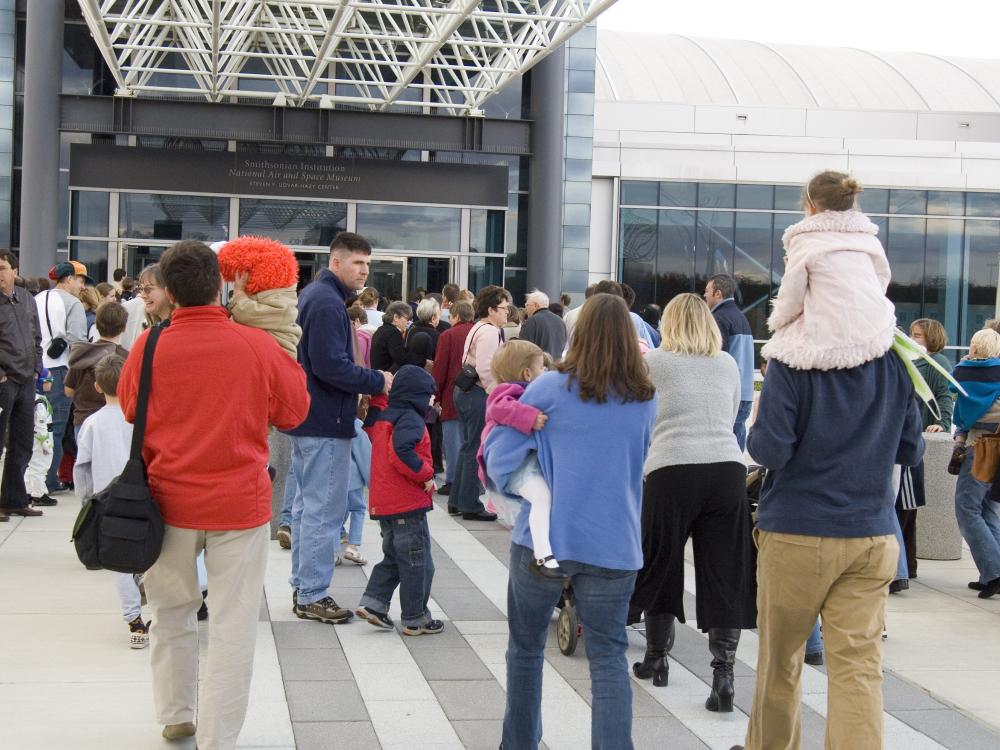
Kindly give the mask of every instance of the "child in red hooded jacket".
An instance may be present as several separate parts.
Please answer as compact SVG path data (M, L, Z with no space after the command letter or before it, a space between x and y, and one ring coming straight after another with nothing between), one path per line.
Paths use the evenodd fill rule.
M427 607L434 571L426 513L434 507L432 499L435 488L429 436L424 421L424 414L433 401L436 385L431 375L422 368L414 365L403 365L395 375L388 397L388 404L370 428L372 447L369 511L372 518L379 521L383 543L383 560L374 567L355 615L377 627L391 629L395 626L387 611L397 585L400 590L401 616L404 635L412 636L441 633L444 623L432 618Z

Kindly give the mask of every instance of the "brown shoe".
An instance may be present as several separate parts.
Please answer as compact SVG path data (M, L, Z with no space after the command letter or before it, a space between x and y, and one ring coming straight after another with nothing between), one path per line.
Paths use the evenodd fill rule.
M0 522L9 522L9 516L6 512L0 511Z
M43 516L43 511L28 507L5 507L0 509L0 512L9 515L19 515L25 517Z
M172 740L183 739L189 737L194 736L196 732L196 728L194 722L184 722L184 723L168 725L164 726L162 733L163 739Z

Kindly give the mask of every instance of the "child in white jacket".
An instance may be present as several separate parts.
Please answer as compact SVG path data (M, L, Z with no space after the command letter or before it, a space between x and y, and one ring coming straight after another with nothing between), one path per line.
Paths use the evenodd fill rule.
M47 369L43 368L37 379L34 418L34 436L32 454L25 471L25 486L32 505L52 506L58 502L47 494L46 475L52 460L53 448L52 425L52 408L45 394L52 389L52 378Z
M773 336L761 351L764 358L774 358L793 368L826 370L853 368L884 355L892 346L895 328L895 306L884 296L890 280L890 268L885 252L877 237L878 227L856 208L856 196L863 190L856 180L843 172L825 171L813 177L806 187L804 200L805 218L787 229L783 236L786 269L768 324Z

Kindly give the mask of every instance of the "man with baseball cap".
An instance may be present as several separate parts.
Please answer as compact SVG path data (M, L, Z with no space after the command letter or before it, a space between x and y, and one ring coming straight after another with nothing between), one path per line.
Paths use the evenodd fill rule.
M50 493L63 489L58 477L58 468L62 458L62 441L67 425L71 403L64 391L64 380L68 370L69 345L75 342L88 340L85 310L78 297L84 286L92 281L87 274L87 266L77 261L64 261L56 264L49 272L48 277L56 282L55 288L41 292L35 297L41 333L41 345L44 366L49 369L53 380L52 388L48 395L52 410L53 441L54 447L52 462L46 480L47 487Z

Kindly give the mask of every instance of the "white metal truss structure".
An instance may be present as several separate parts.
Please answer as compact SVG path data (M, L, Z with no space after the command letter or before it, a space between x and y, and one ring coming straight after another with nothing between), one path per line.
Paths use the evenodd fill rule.
M617 0L310 0L79 0L79 5L122 96L198 96L213 101L253 101L285 106L350 106L373 110L439 108L453 114L480 114L482 103L611 6Z

